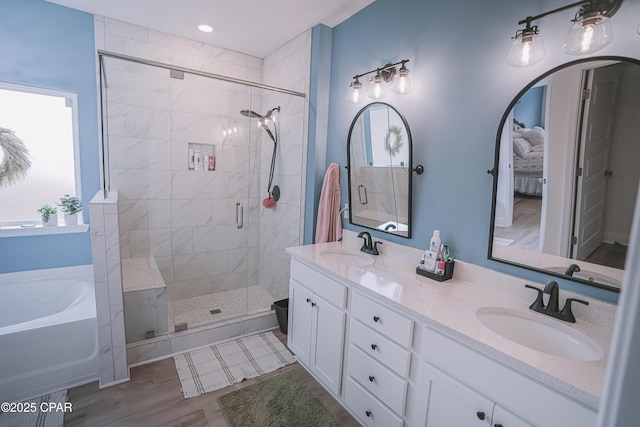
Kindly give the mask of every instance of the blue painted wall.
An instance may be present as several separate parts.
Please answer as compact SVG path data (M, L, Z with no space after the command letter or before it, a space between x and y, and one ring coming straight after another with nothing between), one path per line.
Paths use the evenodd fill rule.
M545 86L530 88L526 93L522 95L519 102L514 107L514 118L519 122L524 124L528 128L532 128L536 126L543 127L542 120L542 112L545 90Z
M562 52L562 44L575 9L544 18L543 24L547 55L542 62L529 68L517 69L506 64L505 58L519 19L565 5L565 1L517 2L502 0L470 1L466 0L431 1L427 0L378 0L333 29L333 43L327 155L326 163L337 162L342 166L346 164L346 141L350 122L361 107L345 102L346 91L352 76L406 58L414 79L414 91L404 96L391 93L384 99L404 114L411 128L414 146L414 164L424 164L425 173L420 176L414 175L413 238L409 240L373 231L374 236L418 248L426 248L433 229L440 229L443 241L459 252L462 260L538 282L549 281L549 276L487 259L492 191L492 179L486 172L493 167L495 143L499 122L506 108L519 91L535 78L551 68L576 59ZM637 18L640 14L640 2L624 2L614 20L616 39L601 54L638 57ZM616 294L560 280L561 287L611 301L618 299ZM344 203L347 199L347 176L341 167L341 184ZM346 224L345 228L358 231L362 228Z
M40 0L0 0L0 81L72 92L78 94L79 131L83 210L84 222L89 222L88 203L99 189L98 123L94 36L92 15ZM46 268L88 264L92 262L90 240L90 232L75 234L0 238L0 273Z

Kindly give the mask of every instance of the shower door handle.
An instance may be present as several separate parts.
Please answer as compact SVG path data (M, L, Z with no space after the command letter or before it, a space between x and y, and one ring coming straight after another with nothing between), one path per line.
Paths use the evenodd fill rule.
M236 227L239 229L243 228L243 206L240 202L236 202Z
M367 191L366 187L364 185L360 184L359 186L358 184L358 192L359 202L363 205L364 205L368 204Z

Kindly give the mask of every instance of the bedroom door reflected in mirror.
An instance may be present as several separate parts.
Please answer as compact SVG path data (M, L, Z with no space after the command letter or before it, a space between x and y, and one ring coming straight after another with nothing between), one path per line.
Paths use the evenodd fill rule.
M559 70L538 82L518 99L505 123L500 140L498 176L493 234L492 257L550 271L552 265L537 265L535 253L543 253L619 269L623 269L638 187L640 150L636 95L640 86L640 67L634 64L609 61L600 61Z

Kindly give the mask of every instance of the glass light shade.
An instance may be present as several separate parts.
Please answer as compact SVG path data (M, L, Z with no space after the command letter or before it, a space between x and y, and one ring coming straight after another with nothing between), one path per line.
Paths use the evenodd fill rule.
M368 85L367 94L370 98L375 99L380 99L386 96L387 90L387 84L381 74L377 72L376 76L371 78Z
M352 103L357 104L361 103L364 99L364 95L363 86L357 79L356 81L351 83L347 95L347 101Z
M585 55L600 50L609 44L613 39L613 32L612 25L609 18L599 15L594 17L586 17L578 18L571 28L564 42L564 49L567 54L574 55Z
M406 67L402 66L395 76L391 85L390 89L394 92L400 94L404 94L408 93L412 90L413 86L412 78L409 71Z
M509 51L506 59L509 64L516 67L526 67L538 63L545 57L546 53L542 36L536 35L518 35L514 40Z

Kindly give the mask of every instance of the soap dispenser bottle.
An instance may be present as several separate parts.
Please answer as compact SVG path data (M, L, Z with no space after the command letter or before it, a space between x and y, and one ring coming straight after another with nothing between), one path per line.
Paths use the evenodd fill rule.
M438 254L440 250L441 243L440 232L439 230L434 230L431 238L429 247L429 251Z

